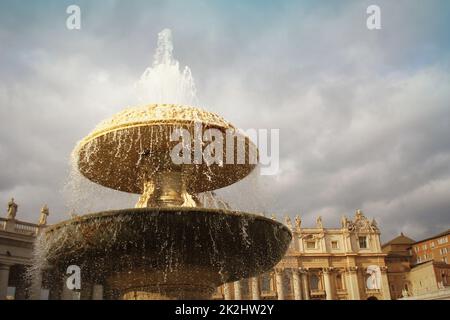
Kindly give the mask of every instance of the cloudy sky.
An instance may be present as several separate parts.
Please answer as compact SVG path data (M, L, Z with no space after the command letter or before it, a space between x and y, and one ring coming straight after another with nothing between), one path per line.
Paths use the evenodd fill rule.
M100 121L133 103L133 84L152 60L158 32L165 28L173 29L174 54L181 64L190 66L194 76L201 106L220 114L240 128L280 128L280 173L271 177L251 176L245 181L222 192L222 196L244 209L274 213L278 216L301 214L305 225L312 225L318 215L322 215L326 227L338 226L341 214L352 216L359 207L369 217L377 218L385 241L402 231L416 240L450 228L450 36L450 2L413 0L383 1L272 1L3 1L0 5L0 205L5 216L8 199L14 196L19 205L18 219L37 222L41 206L47 202L51 211L50 223L66 219L78 196L65 192L69 171L69 156L74 145ZM94 209L130 206L135 199L124 195L87 188ZM372 3L381 7L382 30L367 30L366 25L366 9ZM75 3L81 7L81 30L67 30L66 7Z

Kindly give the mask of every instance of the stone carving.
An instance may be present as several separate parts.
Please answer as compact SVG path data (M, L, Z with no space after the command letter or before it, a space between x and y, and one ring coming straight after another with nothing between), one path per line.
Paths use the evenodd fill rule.
M402 289L402 297L408 297L409 295L408 290L406 289Z
M321 233L315 234L313 235L313 239L318 240L319 240L325 237L325 235L322 231Z
M352 232L363 233L378 232L379 230L376 221L374 220L371 222L365 217L362 211L358 209L356 212L354 221L348 221L346 218L346 227L348 231ZM342 222L344 222L344 219L342 219Z
M348 220L346 216L344 216L346 215L342 216L341 221L341 227L344 228L348 228Z
M324 229L323 228L322 218L320 215L316 220L316 228Z
M358 268L357 266L350 266L346 268L346 271L349 272L357 272Z
M302 220L301 219L299 215L298 214L295 218L295 226L297 231L300 231L301 227Z
M39 222L38 224L41 226L45 226L47 223L47 218L49 214L49 210L47 205L44 205L41 211Z
M375 265L370 265L369 267L368 265L366 272L369 276L366 281L366 283L367 289L372 290L380 290L381 288L381 272L379 267Z
M18 205L14 202L14 198L11 198L11 199L8 204L8 208L7 219L13 220L14 219L15 219L17 213Z
M377 231L379 231L378 224L375 219L376 218L373 218L371 224L373 229Z
M293 227L292 224L291 218L288 216L286 216L285 220L285 224L287 225L290 230L292 230Z
M323 273L329 273L333 272L334 268L332 267L323 267L322 270Z

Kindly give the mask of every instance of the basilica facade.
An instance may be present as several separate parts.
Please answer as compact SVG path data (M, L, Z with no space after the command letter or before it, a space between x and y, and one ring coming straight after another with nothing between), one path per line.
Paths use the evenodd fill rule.
M287 217L285 223L291 230L293 234L293 240L287 253L274 269L260 276L222 285L216 292L214 299L255 299L303 300L318 299L339 300L390 299L390 295L385 258L386 254L382 252L380 241L380 231L375 220L370 220L359 209L351 219L343 217L339 228L324 228L322 218L318 218L314 227L303 226L300 216L293 222Z

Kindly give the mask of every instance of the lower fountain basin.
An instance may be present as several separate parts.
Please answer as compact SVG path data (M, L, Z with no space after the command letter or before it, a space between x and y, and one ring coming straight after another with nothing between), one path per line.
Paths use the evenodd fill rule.
M272 268L284 256L292 237L291 232L283 224L261 216L241 212L199 208L172 207L170 208L144 208L110 211L86 215L51 226L40 240L45 248L45 259L48 264L63 272L70 265L80 265L83 280L95 283L107 283L121 292L121 296L128 299L163 298L207 298L217 286L229 282L258 275Z

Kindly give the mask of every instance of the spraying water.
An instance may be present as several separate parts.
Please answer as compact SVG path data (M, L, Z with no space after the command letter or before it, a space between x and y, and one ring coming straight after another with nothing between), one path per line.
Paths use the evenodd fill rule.
M198 101L196 95L196 89L193 76L189 67L185 66L182 72L178 61L174 59L173 54L172 34L170 29L164 29L158 35L157 49L154 58L152 67L148 67L137 82L136 85L137 96L140 103L159 103L163 104L167 103L174 104L197 105Z

